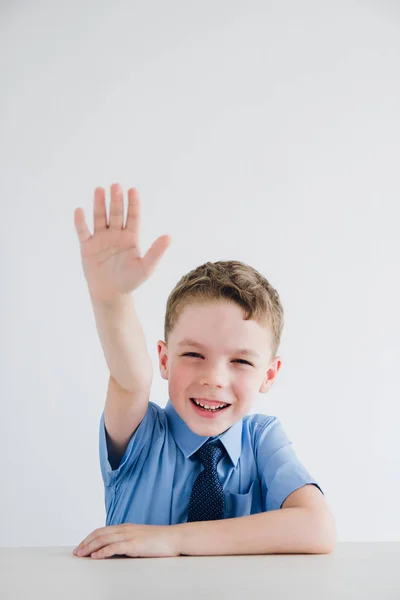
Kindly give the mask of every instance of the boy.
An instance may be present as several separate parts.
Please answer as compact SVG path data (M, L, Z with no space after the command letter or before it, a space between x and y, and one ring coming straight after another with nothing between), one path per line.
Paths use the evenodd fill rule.
M165 341L157 342L161 377L168 380L169 398L165 409L149 401L153 372L143 331L136 315L131 294L151 275L171 241L167 234L158 238L142 258L139 249L140 202L136 188L129 189L127 220L124 226L123 191L117 183L111 187L110 218L107 224L105 190L96 187L94 202L94 235L90 234L81 209L75 210L75 225L80 243L83 268L95 315L97 328L110 373L107 398L100 422L100 461L105 490L107 526L94 531L74 550L74 555L98 558L123 555L135 557L197 555L290 553L331 553L336 540L335 522L321 489L298 459L277 418L260 414L248 415L256 393L269 391L281 366L281 360L276 355L283 325L283 311L278 294L261 274L249 266L237 261L206 263L183 277L168 297L165 320Z

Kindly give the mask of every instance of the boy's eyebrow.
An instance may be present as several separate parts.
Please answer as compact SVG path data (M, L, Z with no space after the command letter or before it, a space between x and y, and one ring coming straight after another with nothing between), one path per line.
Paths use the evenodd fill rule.
M205 348L205 346L198 342L189 338L184 338L184 339L180 341L177 345L178 347L186 345L193 346L200 348ZM244 348L245 349L238 349L234 351L234 353L252 356L260 358L259 354L253 350Z

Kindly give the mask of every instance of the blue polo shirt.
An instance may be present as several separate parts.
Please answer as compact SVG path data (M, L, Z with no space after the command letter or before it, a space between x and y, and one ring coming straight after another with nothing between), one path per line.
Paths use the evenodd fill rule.
M138 524L169 525L187 522L189 500L194 481L204 467L194 453L207 441L220 439L226 450L218 465L217 470L224 490L225 502L224 518L239 517L280 508L285 499L294 491L307 484L313 484L323 491L299 460L277 417L260 414L247 415L223 433L213 438L200 436L194 433L179 416L169 398L165 409L150 401L144 418L132 436L117 468L113 469L109 460L103 410L100 421L99 440L100 466L105 489L106 526L122 524L126 522Z

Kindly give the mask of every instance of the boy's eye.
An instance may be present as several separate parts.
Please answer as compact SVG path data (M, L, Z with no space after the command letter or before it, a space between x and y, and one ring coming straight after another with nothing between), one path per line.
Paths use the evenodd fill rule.
M198 353L193 352L189 352L182 355L183 356L192 356L190 355L197 356L203 356ZM243 359L235 359L235 361L253 366L251 363Z

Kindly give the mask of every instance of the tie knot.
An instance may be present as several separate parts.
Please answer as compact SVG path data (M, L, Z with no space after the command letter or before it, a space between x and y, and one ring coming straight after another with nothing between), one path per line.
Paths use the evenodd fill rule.
M220 440L216 443L206 443L200 448L198 452L199 458L205 469L211 469L215 470L219 461L224 453L224 449L221 444Z

